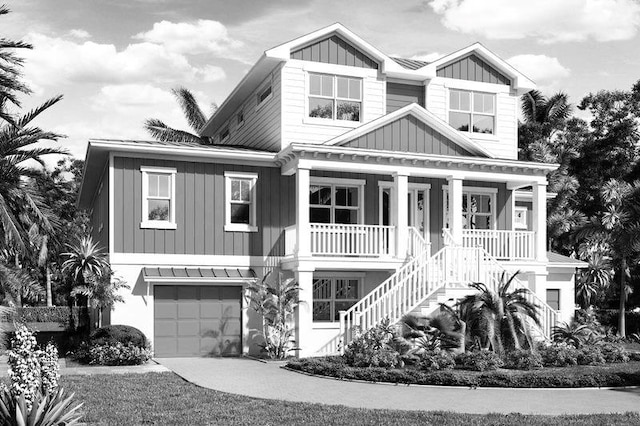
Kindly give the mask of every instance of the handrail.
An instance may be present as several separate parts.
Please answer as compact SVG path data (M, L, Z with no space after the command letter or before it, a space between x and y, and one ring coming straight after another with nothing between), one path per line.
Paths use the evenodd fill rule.
M395 226L354 224L329 224L311 223L310 227L311 253L315 255L342 256L393 256L395 252Z

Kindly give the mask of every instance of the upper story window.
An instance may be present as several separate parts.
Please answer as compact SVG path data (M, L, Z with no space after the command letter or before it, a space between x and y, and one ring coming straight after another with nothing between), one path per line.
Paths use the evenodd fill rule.
M362 103L362 79L356 78L322 74L309 73L309 98L308 113L309 117L336 120L351 121L360 122Z
M219 138L221 143L226 141L229 137L230 136L230 132L229 128L225 128L225 129L221 131L220 136Z
M327 180L323 179L318 181L312 182L310 189L310 222L315 223L326 223L355 224L360 223L362 216L361 210L362 204L360 197L363 192L363 186L358 182L338 182L332 183Z
M256 195L255 191L258 175L254 173L247 173L225 172L225 192L226 196L225 205L225 231L257 232L256 217Z
M237 115L237 127L241 127L244 123L244 110L240 110L240 111Z
M265 87L261 90L258 92L257 99L257 108L261 106L266 101L271 98L272 92L272 87L269 83L269 85Z
M458 90L449 90L449 124L457 130L468 132L488 134L495 134L495 95L487 93Z
M142 177L142 215L141 228L176 229L175 212L175 183L176 169L171 168L149 167L141 167Z

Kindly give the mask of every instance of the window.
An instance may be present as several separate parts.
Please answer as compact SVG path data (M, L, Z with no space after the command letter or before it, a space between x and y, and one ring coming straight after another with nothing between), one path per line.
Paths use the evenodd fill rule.
M242 109L237 115L237 127L241 127L244 123L244 112Z
M229 128L225 128L225 129L221 131L220 136L220 141L221 143L225 141L229 138L230 134Z
M528 209L524 206L516 206L514 210L514 228L517 229L524 229L524 230L528 229L527 220Z
M358 78L354 78L330 75L309 73L309 117L334 120L351 121L359 122L360 120L362 102L362 80Z
M547 289L546 292L546 296L547 304L553 309L557 311L560 310L560 290L558 289Z
M495 224L496 220L495 213L495 196L498 190L494 188L482 188L468 187L463 189L462 211L463 213L463 229L495 229ZM445 201L444 206L445 228L449 228L449 199L448 186L443 186L443 196Z
M249 173L243 173L225 172L225 192L226 196L225 211L225 231L234 231L257 232L256 219L256 201L255 188L257 180L257 174Z
M488 134L495 134L495 94L457 90L449 90L449 124L457 130L468 132Z
M175 214L175 181L176 169L169 168L147 167L141 167L143 187L142 190L143 201L142 206L142 217L141 228L176 229Z
M328 223L355 224L359 223L361 216L360 212L361 204L360 196L362 193L362 184L358 181L339 183L341 182L331 183L329 181L340 181L337 179L321 179L316 181L314 180L310 186L310 222L315 223Z
M315 278L313 282L313 321L334 322L339 321L339 311L347 310L359 300L359 295L360 279L356 278L332 277L324 277L322 278Z
M268 86L261 90L258 94L257 100L257 104L258 108L260 106L271 97L272 92L272 88L270 84Z

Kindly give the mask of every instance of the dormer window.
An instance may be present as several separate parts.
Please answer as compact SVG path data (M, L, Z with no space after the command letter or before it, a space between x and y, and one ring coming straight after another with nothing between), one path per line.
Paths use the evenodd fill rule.
M351 121L360 122L362 102L362 79L332 75L309 73L309 96L308 113L309 117L322 119L333 120Z
M460 90L449 90L449 124L457 130L467 132L489 134L495 134L495 94Z

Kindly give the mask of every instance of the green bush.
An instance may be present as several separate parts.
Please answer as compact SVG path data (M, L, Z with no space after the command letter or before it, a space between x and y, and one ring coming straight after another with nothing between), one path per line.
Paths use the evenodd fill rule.
M455 366L455 359L449 352L439 349L434 349L436 350L425 351L419 355L419 359L416 364L416 367L421 370L428 371L433 371L451 369Z
M510 369L525 370L534 370L543 368L543 363L542 356L537 352L529 350L519 349L507 353L505 357L505 367Z
M601 350L599 346L594 345L590 345L581 348L577 350L578 354L577 357L577 361L578 365L600 365L605 364L605 359Z
M570 345L561 343L554 343L556 344L542 345L538 346L538 352L542 358L542 362L545 367L560 367L573 366L578 364L578 350L574 347Z
M495 352L487 350L479 350L481 351L468 352L464 354L461 354L456 357L456 363L464 369L476 371L480 371L495 370L502 367L504 363L500 357Z
M398 365L400 361L400 355L392 346L394 335L393 329L389 324L389 320L384 320L382 323L358 336L349 343L345 349L344 357L347 364L356 367L378 367L389 368Z
M90 338L90 343L92 346L99 345L106 345L120 343L123 345L131 345L142 348L146 348L148 345L147 337L138 329L134 327L126 325L109 325L100 328L91 333Z
M629 362L630 358L628 352L622 345L614 343L604 343L598 346L604 358L606 363L624 363Z
M114 344L94 345L89 349L89 364L96 365L106 365L110 366L121 365L140 365L145 363L151 358L151 354L149 350L135 345L131 343L125 345L119 342Z

